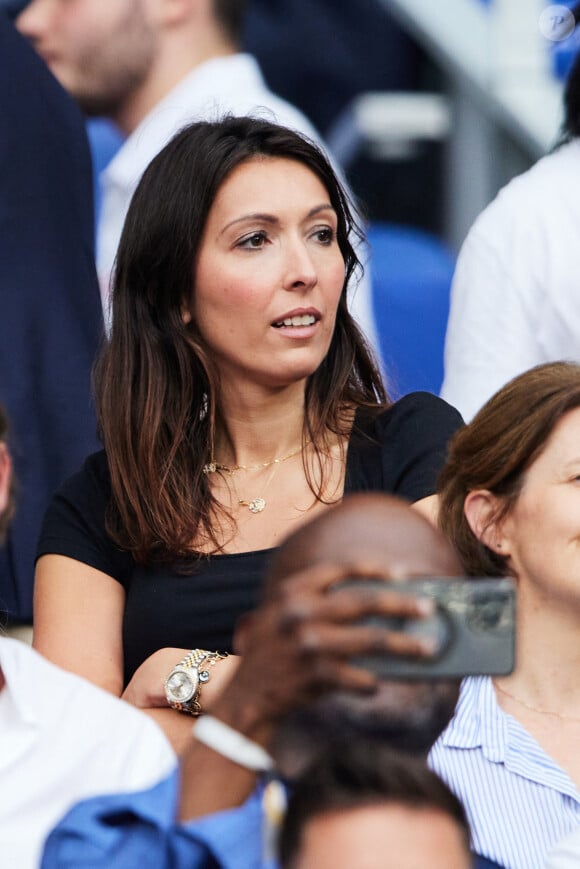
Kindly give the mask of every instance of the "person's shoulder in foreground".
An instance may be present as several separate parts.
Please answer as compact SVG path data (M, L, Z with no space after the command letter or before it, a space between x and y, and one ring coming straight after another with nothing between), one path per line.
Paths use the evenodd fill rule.
M136 792L102 796L84 801L75 806L47 838L42 861L42 869L74 869L102 867L109 869L125 869L137 865L142 869L246 869L274 869L262 863L262 834L263 818L261 789L257 789L242 806L213 813L187 822L177 823L179 791L179 774L175 771L152 788Z
M0 664L5 686L0 691L0 739L2 743L0 809L0 839L2 843L2 862L20 869L37 866L43 841L47 833L69 808L79 800L99 793L138 789L149 786L175 766L175 756L164 735L150 719L124 702L99 689L77 676L60 670L22 642L0 636Z

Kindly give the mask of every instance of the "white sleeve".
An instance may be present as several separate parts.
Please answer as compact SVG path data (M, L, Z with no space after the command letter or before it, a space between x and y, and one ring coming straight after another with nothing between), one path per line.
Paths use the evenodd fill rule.
M580 864L580 829L567 836L560 842L549 852L545 865L545 869L577 869Z
M516 206L526 207L521 201L514 203L510 199L492 203L480 216L469 233L459 255L451 289L450 311L445 344L445 373L441 396L461 412L468 422L490 396L513 377L541 361L537 345L537 322L541 306L541 289L529 244L535 233L521 226L521 213Z

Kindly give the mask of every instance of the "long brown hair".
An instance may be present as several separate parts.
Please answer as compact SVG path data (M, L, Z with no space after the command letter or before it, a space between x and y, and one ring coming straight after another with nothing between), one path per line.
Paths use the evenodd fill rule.
M498 497L499 507L491 522L501 521L515 504L523 484L526 471L544 449L555 426L568 412L580 406L580 365L564 362L556 362L535 367L512 380L491 398L468 425L458 431L451 441L447 461L440 475L438 490L440 497L439 524L455 546L469 575L505 575L510 573L507 558L491 549L473 533L464 512L465 498L470 491L482 489L489 491Z
M263 120L248 118L227 118L217 122L199 122L182 129L151 163L137 188L129 208L119 248L112 295L112 330L96 365L95 382L99 423L111 473L112 497L106 528L115 543L132 553L137 562L192 560L192 540L201 541L212 551L221 551L212 520L222 508L212 496L203 467L212 454L219 387L218 374L195 323L184 324L181 310L191 294L200 241L214 197L230 172L238 165L257 156L289 158L303 163L323 182L338 218L337 241L345 262L345 278L329 353L307 382L303 442L313 442L321 466L330 432L346 434L348 426L344 408L361 406L380 407L388 402L374 358L347 309L347 287L354 272L360 268L351 240L360 236L349 202L328 161L319 148L295 132Z

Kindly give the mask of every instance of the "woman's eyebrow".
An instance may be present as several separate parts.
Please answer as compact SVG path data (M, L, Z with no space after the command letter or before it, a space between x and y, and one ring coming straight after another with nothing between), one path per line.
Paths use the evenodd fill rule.
M239 223L250 221L255 221L265 223L274 224L279 223L279 218L270 214L258 212L243 215L231 221L221 230L220 235L227 231L231 227ZM330 211L334 212L333 206L329 203L323 203L312 208L307 214L305 219L309 219L324 211Z

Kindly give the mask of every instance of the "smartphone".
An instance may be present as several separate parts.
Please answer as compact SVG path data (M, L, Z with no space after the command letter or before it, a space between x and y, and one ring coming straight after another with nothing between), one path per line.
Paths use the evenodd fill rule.
M403 631L411 635L430 638L435 642L436 650L431 658L411 658L389 653L354 659L353 664L369 669L384 679L422 680L464 677L470 675L509 675L515 666L515 635L516 583L512 578L472 577L430 577L388 582L388 589L415 597L428 598L435 602L435 612L431 617L416 619L372 616L363 620L365 624L382 627L390 631ZM353 579L336 585L334 589L339 592L344 587L374 590L385 590L385 581L378 579Z

